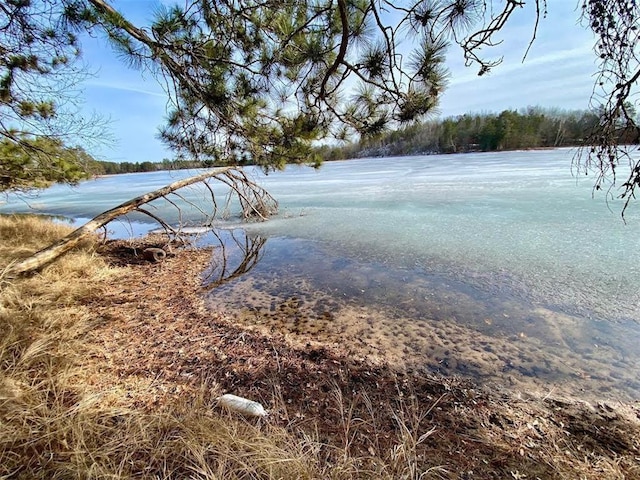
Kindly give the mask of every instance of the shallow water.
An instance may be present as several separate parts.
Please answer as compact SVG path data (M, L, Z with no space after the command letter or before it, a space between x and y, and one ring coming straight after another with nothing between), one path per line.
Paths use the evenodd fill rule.
M310 340L333 343L346 348L355 356L413 366L450 375L470 376L492 385L576 395L592 399L610 398L630 400L638 398L640 388L638 348L639 324L633 320L610 321L566 312L548 302L533 301L520 285L490 283L478 278L456 278L444 271L434 273L418 268L391 267L386 264L359 260L344 256L322 242L278 237L256 237L246 243L239 241L243 248L226 247L226 279L220 280L222 252L214 253L213 268L206 278L216 284L207 295L212 309L223 310L248 326L289 332L291 338L303 344ZM247 243L258 247L250 248L254 262L237 277L236 267L243 261ZM245 238L240 230L234 236L240 240Z
M224 272L221 248L214 257L212 277L232 277L208 293L212 308L226 309L243 321L266 328L284 328L301 341L312 338L353 346L354 354L419 365L433 371L474 376L487 382L552 391L582 392L596 397L637 398L640 391L640 216L636 205L627 215L627 225L620 218L621 203L592 195L592 178L575 178L570 171L572 152L565 150L353 160L329 163L317 171L297 166L265 177L255 172L261 184L280 201L280 214L270 221L242 226L227 223ZM35 200L44 212L87 218L138 194L151 190L193 172L159 173L110 177L83 184L69 194L67 187L53 188ZM135 218L131 224L123 223L119 235L146 230L145 218ZM166 213L161 204L155 213ZM249 261L242 255L249 249Z

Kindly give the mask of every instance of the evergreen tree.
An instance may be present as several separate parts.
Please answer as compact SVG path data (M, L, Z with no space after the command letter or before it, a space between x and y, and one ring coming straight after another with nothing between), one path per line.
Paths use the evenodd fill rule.
M73 2L64 0L8 0L0 3L0 191L45 186L53 182L75 182L88 174L84 169L87 164L84 149L65 148L63 144L81 143L86 146L105 138L103 131L104 123L97 118L83 119L78 112L76 85L87 76L76 60L80 53L78 39L67 20L66 10Z
M185 7L171 6L160 13L149 30L133 25L104 0L88 0L93 22L106 30L113 43L132 59L155 66L165 79L174 106L161 137L182 155L203 156L230 163L252 163L276 169L286 163L319 161L310 147L313 141L330 135L341 140L355 133L364 138L379 135L388 128L421 119L434 110L447 81L443 55L451 42L460 46L468 66L475 64L482 76L501 62L480 56L497 42L495 38L519 8L527 8L536 19L532 42L539 22L547 15L547 0L524 2L512 0L408 0L404 3L376 0L187 0ZM602 103L601 121L587 139L593 147L581 166L598 168L600 183L611 172L615 181L615 166L629 153L619 146L619 140L638 138L636 119L627 108L640 75L637 34L640 5L632 0L583 0L583 22L597 34L597 51L601 61L597 95L591 101ZM493 127L487 127L484 141L497 148L506 148L514 141L515 117L506 115ZM624 185L628 199L640 184L640 159L631 159L632 173ZM452 137L445 124L441 147L456 152L459 139Z
M83 179L88 178L92 159L82 148L65 148L61 141L54 138L41 137L39 138L21 138L17 141L6 139L0 141L0 192L11 191L24 191L34 188L45 188L56 182L76 183Z

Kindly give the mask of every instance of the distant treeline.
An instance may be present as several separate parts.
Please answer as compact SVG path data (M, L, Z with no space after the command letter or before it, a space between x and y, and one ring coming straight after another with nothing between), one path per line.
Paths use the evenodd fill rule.
M163 159L162 162L153 162L149 161L137 162L112 162L95 160L91 161L91 165L90 169L92 174L97 175L106 175L130 173L145 172L152 172L164 170L171 170L208 168L216 166L213 161L205 160L206 161L186 160L175 160Z
M585 137L597 129L599 117L596 113L585 111L568 111L531 107L519 111L507 110L498 113L467 114L460 116L414 124L398 130L342 146L322 146L317 149L323 160L328 161L352 158L447 153L460 153L478 151L494 151L536 148L577 146L581 145ZM208 168L217 166L213 161L177 160L162 159L162 162L120 162L92 161L91 174L102 175L169 170ZM619 139L625 143L638 143L637 131L629 132L621 127Z
M336 147L323 146L319 149L324 161L373 156L397 156L436 153L457 153L475 151L494 151L549 147L577 146L581 144L586 135L598 125L599 117L594 113L583 111L563 111L531 107L522 111L506 110L498 114L468 114L437 121L431 121L415 124L399 130L387 133L375 139L364 139L357 143Z

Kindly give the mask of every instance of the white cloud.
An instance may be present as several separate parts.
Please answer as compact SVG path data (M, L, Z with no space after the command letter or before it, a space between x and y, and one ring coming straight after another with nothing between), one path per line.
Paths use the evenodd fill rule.
M482 52L489 58L505 57L503 63L496 67L488 74L482 77L477 76L478 66L465 67L459 52L452 49L448 63L452 74L449 86L441 100L441 111L444 116L483 111L494 112L509 108L519 108L536 105L569 109L587 109L594 82L593 75L597 69L593 52L593 35L588 29L578 24L578 15L573 2L557 2L549 5L550 10L547 18L542 19L534 42L524 62L523 58L532 36L534 18L531 11L520 13L513 24L507 26L502 34L503 42L498 47Z
M134 83L124 82L120 82L98 79L96 80L89 80L85 85L92 87L110 90L117 90L125 92L139 93L145 95L163 98L167 97L165 93L159 88L156 90L142 88Z

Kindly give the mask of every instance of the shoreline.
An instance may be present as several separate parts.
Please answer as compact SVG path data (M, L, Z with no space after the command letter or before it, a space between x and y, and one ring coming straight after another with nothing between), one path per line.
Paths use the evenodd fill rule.
M202 299L201 273L207 268L211 253L207 250L180 251L160 264L142 262L123 242L112 242L102 253L112 265L128 265L125 280L110 286L106 295L92 301L91 306L104 320L90 335L93 366L110 365L93 385L98 390L129 390L131 407L152 411L169 407L176 398L198 397L204 391L208 400L227 392L259 401L270 411L269 421L284 428L316 431L323 443L334 444L343 433L335 395L360 418L368 418L374 408L377 425L374 431L368 421L360 427L364 430L353 440L352 447L364 455L370 447L369 435L391 449L397 427L393 411L400 406L414 409L428 428L434 429L431 439L419 448L423 458L456 472L474 471L477 479L518 472L542 478L555 478L561 470L586 472L584 478L604 478L590 462L620 462L629 476L640 475L637 457L640 446L640 402L588 402L576 396L571 398L552 391L498 389L456 376L445 376L414 367L395 368L384 360L372 361L365 355L355 355L344 341L329 344L307 336L295 336L274 326L246 325L209 308ZM591 450L592 456L577 461L575 448ZM440 478L468 478L454 474Z
M292 335L279 327L241 324L204 300L203 274L211 263L212 249L175 250L157 264L144 259L144 248L165 246L159 237L99 244L97 236L33 276L3 280L0 296L0 443L0 478L180 478L271 479L294 478L343 480L417 478L426 479L565 478L600 479L640 478L640 402L594 402L560 396L558 392L497 389L453 375L436 374L419 367L400 367L354 352L350 335L330 344L313 334ZM0 263L6 266L65 236L72 228L33 218L0 218ZM229 392L261 403L270 415L264 417L244 417L222 410L217 398Z

